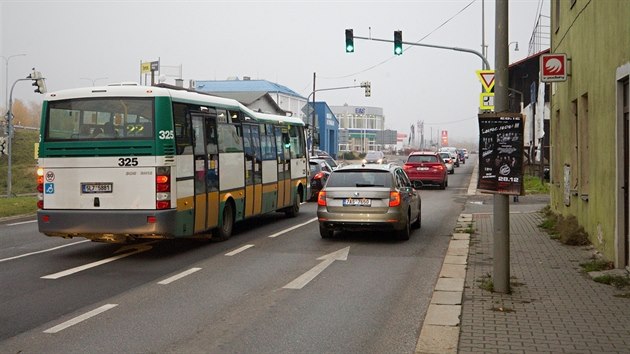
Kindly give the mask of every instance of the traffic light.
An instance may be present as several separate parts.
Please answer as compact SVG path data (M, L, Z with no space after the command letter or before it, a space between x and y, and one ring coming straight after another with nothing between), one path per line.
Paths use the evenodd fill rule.
M394 54L397 55L402 55L403 51L402 44L403 46L402 35L402 31L398 30L399 31L394 31Z
M32 86L34 86L37 88L33 92L38 93L45 94L47 91L44 79L39 71L36 71L33 67L33 72L29 75L32 80L34 80Z
M365 97L370 97L371 95L371 83L368 81L361 83L361 87L364 87L365 89Z
M3 155L8 154L7 142L6 137L2 136L1 138L0 136L0 155Z
M345 41L346 45L345 49L347 53L351 53L354 52L354 42L353 29L346 29L345 32Z

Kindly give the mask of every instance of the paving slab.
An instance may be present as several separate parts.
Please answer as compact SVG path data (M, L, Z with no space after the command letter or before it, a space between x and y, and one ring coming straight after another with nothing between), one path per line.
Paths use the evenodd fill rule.
M421 331L420 339L418 342L415 353L417 354L432 353L447 353L452 354L457 353L457 345L459 334L459 327L448 327L442 326L424 325Z

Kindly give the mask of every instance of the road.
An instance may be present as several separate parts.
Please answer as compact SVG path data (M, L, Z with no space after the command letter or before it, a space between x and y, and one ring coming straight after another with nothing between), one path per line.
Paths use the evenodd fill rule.
M233 237L225 242L185 241L147 241L125 246L90 242L80 239L64 240L40 235L33 220L5 222L0 227L0 353L85 353L139 352L272 353L302 352L365 353L413 353L422 324L457 217L463 208L469 181L475 161L473 157L450 176L447 190L423 189L422 228L413 232L409 241L397 241L382 233L342 233L331 239L321 240L315 215L316 203L303 204L298 218L287 218L280 212L237 225Z

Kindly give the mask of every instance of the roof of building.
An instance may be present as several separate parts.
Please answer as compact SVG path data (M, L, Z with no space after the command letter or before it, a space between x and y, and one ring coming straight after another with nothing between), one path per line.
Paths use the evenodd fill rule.
M280 93L301 98L305 98L304 97L287 87L282 85L265 80L240 80L200 80L196 81L196 89L200 91L209 92L257 92Z

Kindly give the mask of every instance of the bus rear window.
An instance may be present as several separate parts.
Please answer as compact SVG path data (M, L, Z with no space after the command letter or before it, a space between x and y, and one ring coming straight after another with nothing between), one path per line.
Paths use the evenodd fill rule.
M106 140L119 139L127 140L146 139L154 138L154 100L150 98L101 98L91 99L78 99L54 101L48 102L48 110L46 116L44 139L48 141Z

